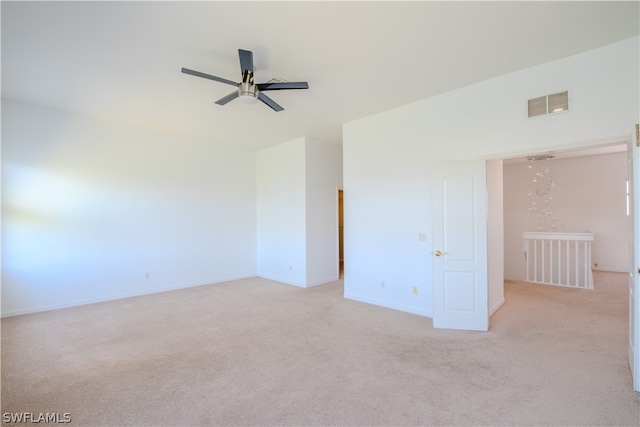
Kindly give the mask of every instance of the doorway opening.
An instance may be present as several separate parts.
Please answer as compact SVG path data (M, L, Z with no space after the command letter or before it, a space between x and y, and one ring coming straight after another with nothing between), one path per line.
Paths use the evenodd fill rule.
M579 317L587 322L593 315L607 318L607 322L599 320L595 324L610 325L609 334L604 326L600 333L607 334L607 339L616 341L615 354L632 353L629 338L637 321L629 305L633 303L633 284L629 282L629 274L634 263L629 248L637 244L630 230L633 225L629 216L628 201L628 144L619 141L607 146L588 147L562 152L553 152L557 160L553 167L553 177L559 191L565 184L571 188L563 188L554 195L554 205L552 209L557 218L557 232L589 232L595 235L590 267L594 274L595 290L579 290L541 284L535 284L525 281L523 232L532 225L527 187L522 185L529 171L526 157L503 159L503 214L502 228L504 245L502 259L503 277L501 291L504 303L512 299L530 298L533 293L544 296L532 301L545 301L539 310L562 305L565 311L557 319L565 318L569 322L560 329L569 330L574 319ZM501 316L497 316L489 321L498 327ZM637 358L630 354L629 361L637 365ZM572 310L577 313L582 313L582 317L570 314ZM527 319L528 313L521 312L522 319ZM519 167L523 168L516 173L512 170ZM619 315L627 312L628 307L629 315ZM533 327L543 327L538 323ZM565 200L568 195L571 201Z
M551 164L552 188L544 207L536 207L535 189L532 191L531 181L537 178L532 172L530 161L525 157L503 160L503 190L504 278L512 280L526 280L526 271L523 246L523 232L594 233L596 237L591 255L590 270L625 273L629 271L629 220L627 208L627 144L618 144L603 147L557 152ZM543 215L551 219L553 224L544 229L534 228L541 224L534 219Z
M595 328L589 331L594 334L601 333L617 341L615 354L625 354L628 350L629 323L635 320L622 317L631 301L629 293L628 276L633 260L629 258L630 236L630 221L628 205L628 156L626 143L554 153L553 174L554 187L553 202L549 209L556 220L555 229L546 231L574 233L591 233L595 236L589 269L593 270L594 290L580 290L527 282L523 232L528 231L537 222L530 217L538 213L531 210L530 193L525 183L532 178L526 157L503 160L503 216L502 227L504 247L503 279L501 291L504 302L530 299L535 304L540 304L539 311L561 306L563 311L548 326L530 324L528 328L557 328L562 324L562 330L569 331L578 317L587 322L592 318L595 324L612 325L609 330L603 327L599 333ZM528 314L522 311L521 315L524 320ZM496 316L496 324L501 316Z

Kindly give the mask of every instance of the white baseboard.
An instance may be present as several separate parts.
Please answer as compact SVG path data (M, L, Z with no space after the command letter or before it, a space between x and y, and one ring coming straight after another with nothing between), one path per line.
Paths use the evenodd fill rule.
M284 280L281 278L263 274L259 273L258 272L257 277L258 277L278 282L289 285L297 286L298 287L304 288L307 286L303 283L302 283L294 281Z
M361 297L353 294L349 294L345 293L343 298L374 305L396 310L413 314L431 318L433 317L432 311L414 308L372 299L365 297Z
M313 287L322 285L338 281L339 277L338 276L334 276L334 277L327 278L312 282L306 284L306 287Z
M253 275L245 276L230 277L222 279L218 279L211 281L161 288L148 291L128 293L102 298L92 298L65 303L34 307L30 308L7 311L0 314L0 318L10 317L54 310L99 303L134 297L147 295L189 288L216 284L234 280L238 280L256 277Z
M616 273L628 273L628 270L622 270L614 268L609 268L605 266L605 267L597 267L592 268L592 271L615 272Z
M503 296L493 307L490 307L489 312L489 317L491 317L505 302L505 300Z
M337 281L339 278L338 276L307 283L302 283L293 281L283 280L283 279L262 274L259 274L256 276L266 279L275 281L286 284L304 288L308 288L322 285Z

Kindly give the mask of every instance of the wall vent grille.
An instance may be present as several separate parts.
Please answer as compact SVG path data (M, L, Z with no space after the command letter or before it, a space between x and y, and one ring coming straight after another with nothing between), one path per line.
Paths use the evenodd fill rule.
M548 114L547 113L547 97L545 96L531 99L528 100L528 116L529 118Z
M529 118L569 111L569 95L568 91L564 91L535 98L533 98L528 100L528 116Z

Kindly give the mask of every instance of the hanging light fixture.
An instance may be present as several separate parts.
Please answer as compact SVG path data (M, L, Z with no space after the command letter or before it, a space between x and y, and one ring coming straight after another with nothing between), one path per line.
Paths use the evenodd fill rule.
M551 161L555 156L551 154L544 154L540 155L532 156L527 157L530 180L530 185L528 190L529 204L529 210L531 221L530 227L535 231L544 232L551 232L555 230L557 219L553 212L553 193L555 188L555 184L553 180L552 167Z

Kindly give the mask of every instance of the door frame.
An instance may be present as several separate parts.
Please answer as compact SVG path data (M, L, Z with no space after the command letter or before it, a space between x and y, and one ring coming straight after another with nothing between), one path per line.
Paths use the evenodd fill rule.
M628 354L629 364L632 374L632 386L635 391L640 391L640 351L639 347L640 339L640 225L640 183L638 177L640 177L640 124L635 124L635 128L628 143L628 159L629 165L628 192L630 231L629 239L630 243L629 248L630 255L629 260L629 291L628 295L629 313L629 337Z

